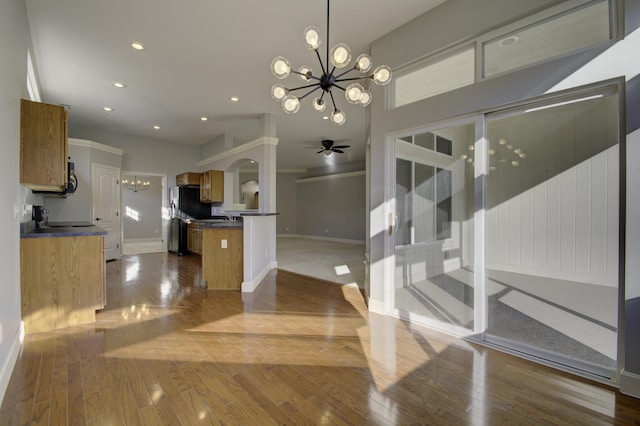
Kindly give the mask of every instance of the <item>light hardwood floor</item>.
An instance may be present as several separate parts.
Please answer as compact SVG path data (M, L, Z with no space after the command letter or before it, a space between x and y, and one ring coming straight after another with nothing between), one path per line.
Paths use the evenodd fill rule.
M96 323L27 336L0 409L0 425L42 424L135 425L225 424L236 425L290 424L363 425L423 424L427 425L566 424L640 424L640 400L622 395L614 389L388 317L368 313L359 288L332 284L283 271L273 271L252 295L233 291L206 291L195 256L178 257L166 254L133 255L108 264L108 306L98 314Z

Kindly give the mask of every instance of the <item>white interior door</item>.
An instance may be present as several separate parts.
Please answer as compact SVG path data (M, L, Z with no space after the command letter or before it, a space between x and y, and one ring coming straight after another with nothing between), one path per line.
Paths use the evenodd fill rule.
M121 238L119 208L119 181L120 169L95 163L92 163L92 207L93 215L92 220L94 224L106 230L108 234L105 239L106 260L118 259L121 255Z

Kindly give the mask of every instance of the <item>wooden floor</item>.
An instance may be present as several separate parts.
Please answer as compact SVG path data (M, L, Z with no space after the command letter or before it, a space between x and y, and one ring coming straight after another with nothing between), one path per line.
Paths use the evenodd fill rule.
M368 313L358 288L323 282L282 271L273 271L252 295L233 291L208 291L201 283L201 272L193 257L162 254L128 256L108 264L108 303L95 324L30 335L26 338L0 410L0 425L53 425L76 424L103 425L176 425L207 424L252 425L284 424L293 425L390 425L422 424L426 425L601 424L640 424L640 400L622 395L616 390L533 363L390 318Z

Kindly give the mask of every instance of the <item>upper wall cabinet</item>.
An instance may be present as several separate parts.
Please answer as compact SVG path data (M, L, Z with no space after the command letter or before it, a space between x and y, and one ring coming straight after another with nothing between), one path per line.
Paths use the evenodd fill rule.
M67 186L67 161L68 155L67 130L67 112L64 107L60 106L28 101L23 99L21 103L21 127L20 164L20 183L35 191L63 191Z
M200 202L220 203L224 202L224 171L209 170L202 173L200 177Z
M200 179L201 173L195 172L186 172L180 174L176 176L176 186L195 185L200 185Z

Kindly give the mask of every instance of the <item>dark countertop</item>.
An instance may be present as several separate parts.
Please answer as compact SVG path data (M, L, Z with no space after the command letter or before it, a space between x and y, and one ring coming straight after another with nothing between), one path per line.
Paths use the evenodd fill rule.
M35 222L31 221L32 222L25 222L20 224L20 238L40 238L63 237L92 236L107 236L107 231L102 228L93 225L89 226L62 226L39 228L35 228Z
M242 228L243 224L242 220L236 220L214 219L209 220L193 220L189 223L197 223L199 228L203 229L218 228Z

